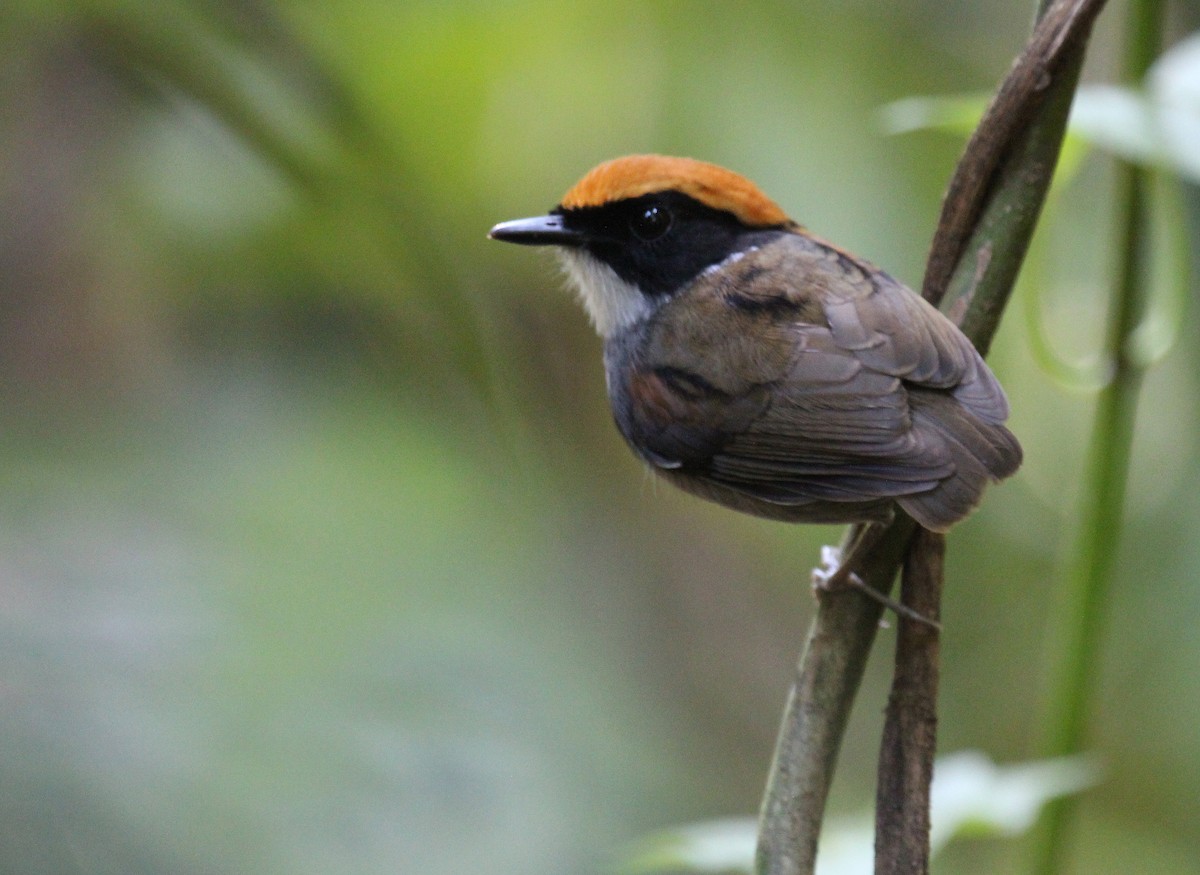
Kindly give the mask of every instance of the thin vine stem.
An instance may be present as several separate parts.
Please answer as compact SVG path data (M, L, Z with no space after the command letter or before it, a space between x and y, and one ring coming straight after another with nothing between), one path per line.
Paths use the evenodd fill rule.
M886 710L879 757L876 810L875 875L922 875L930 870L931 788L937 737L937 699L940 671L940 629L936 626L900 618L897 636L894 676ZM939 620L944 574L945 536L918 528L909 543L901 578L901 593L905 605L933 622Z
M986 350L998 325L1052 176L1092 22L1104 6L1104 0L1055 0L1039 23L969 143L950 186L931 249L925 287L926 296L935 302L945 296L950 314L979 349ZM824 595L811 628L786 707L762 809L755 867L761 875L810 875L815 869L818 838L839 748L878 626L881 605L854 591ZM915 524L900 512L868 556L853 569L866 584L889 593Z
M1114 578L1137 405L1145 363L1136 356L1130 340L1144 314L1150 248L1147 241L1149 172L1124 162L1119 166L1117 184L1119 265L1112 309L1104 346L1110 379L1099 392L1085 468L1080 525L1064 582L1059 616L1063 619L1054 651L1055 676L1049 688L1044 751L1050 757L1082 751L1095 688L1097 657L1106 629L1106 606ZM1163 0L1134 0L1130 8L1131 19L1125 62L1125 81L1140 82L1159 50L1164 8ZM1032 872L1050 875L1061 871L1067 847L1067 835L1078 801L1069 795L1049 805L1036 847Z

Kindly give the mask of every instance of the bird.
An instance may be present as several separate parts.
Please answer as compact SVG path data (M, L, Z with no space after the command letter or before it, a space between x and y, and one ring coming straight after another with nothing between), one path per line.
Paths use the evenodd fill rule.
M554 248L601 340L607 389L616 426L634 453L660 477L694 495L763 518L799 523L887 523L898 507L927 530L944 533L974 510L988 484L1010 477L1023 461L1021 445L1005 424L1011 410L1003 388L970 341L952 321L910 289L870 263L808 232L746 177L720 166L689 158L639 153L606 161L586 173L546 215L497 223L488 236L499 241Z

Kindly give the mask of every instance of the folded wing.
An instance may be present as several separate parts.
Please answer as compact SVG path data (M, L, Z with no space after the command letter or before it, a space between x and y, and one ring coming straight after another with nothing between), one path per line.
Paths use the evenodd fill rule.
M653 322L610 352L609 376L617 422L634 448L657 467L696 476L755 500L784 507L865 504L894 498L925 527L942 532L976 506L986 483L1009 475L1020 465L1021 448L1003 424L1009 409L1001 387L969 342L944 316L891 278L805 237L745 258L690 296L695 319ZM778 277L787 277L787 288L778 288Z

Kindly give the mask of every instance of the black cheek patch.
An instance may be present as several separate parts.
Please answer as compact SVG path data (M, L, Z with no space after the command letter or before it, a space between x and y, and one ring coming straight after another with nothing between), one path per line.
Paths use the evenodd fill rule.
M652 297L665 297L687 285L706 269L736 253L767 242L786 231L781 228L752 229L745 226L730 213L709 207L684 194L667 191L595 207L562 211L566 225L584 234L589 239L584 245L590 254L611 267L619 277ZM642 239L632 229L651 207L665 211L671 215L670 229L660 237L650 240Z

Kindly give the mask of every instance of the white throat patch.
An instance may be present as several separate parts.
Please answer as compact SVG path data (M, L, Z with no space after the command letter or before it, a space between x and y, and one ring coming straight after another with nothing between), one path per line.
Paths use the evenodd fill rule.
M582 250L571 248L559 248L560 260L599 335L605 339L648 316L651 311L650 303L637 287L621 279L612 268Z

